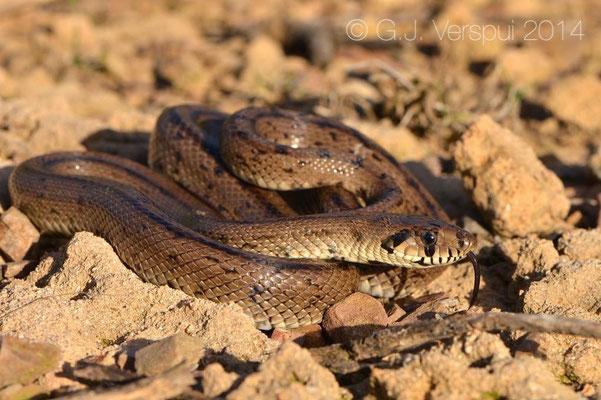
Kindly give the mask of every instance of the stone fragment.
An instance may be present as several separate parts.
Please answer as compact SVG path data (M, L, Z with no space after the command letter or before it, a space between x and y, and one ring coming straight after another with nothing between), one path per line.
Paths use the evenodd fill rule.
M229 400L238 400L254 398L267 399L337 399L349 396L348 392L340 388L333 374L314 360L308 350L303 349L293 342L285 342L280 348L275 355L262 364L257 372L250 375L242 382L240 386L225 398Z
M552 75L554 71L554 65L547 55L539 49L531 47L525 47L521 48L512 48L502 53L499 64L502 71L504 80L526 90L529 86L539 84L549 79Z
M409 358L398 368L382 368L374 367L370 379L371 393L376 398L413 399L447 399L451 400L468 399L565 399L582 400L583 398L569 387L559 382L542 360L528 356L513 358L499 337L490 333L460 340L455 339L450 348L437 347L429 351L419 353Z
M419 139L410 131L406 127L400 126L394 126L387 120L377 123L361 120L354 119L343 121L348 125L358 130L378 143L394 156L398 160L402 162L417 160L421 160L428 155L431 150L428 148L428 144L424 141Z
M524 236L530 233L550 233L558 230L566 225L564 219L568 214L570 203L560 179L545 167L528 144L508 130L501 127L488 116L483 115L463 134L453 150L453 156L465 186L471 193L472 199L496 232L505 237Z
M31 268L34 262L28 260L20 261L16 262L4 263L0 257L0 279L8 279L13 278L18 275Z
M553 268L556 264L560 262L560 257L551 240L541 239L535 235L531 235L526 238L507 239L502 241L500 246L505 255L514 263L515 267L512 278L514 279L518 277L538 278L542 277L545 273Z
M227 372L220 363L211 363L202 371L201 378L203 394L211 398L219 396L230 389L236 380L239 378L237 374L233 372Z
M168 370L158 375L137 380L131 383L114 387L109 389L85 390L68 396L70 400L106 400L137 399L158 399L191 398L182 394L187 392L191 392L191 388L196 382L191 372L183 365Z
M42 398L46 398L49 396L43 396L43 393L49 391L41 385L35 384L21 385L23 384L14 384L6 387L0 390L0 399L5 400L16 400L27 399Z
M564 233L558 240L557 248L563 254L574 260L585 260L595 258L601 258L601 228L587 230L583 229L578 229Z
M265 35L257 35L245 48L245 64L240 76L239 87L248 92L267 99L275 99L278 94L278 90L282 87L285 76L286 66L286 59L281 44L270 37Z
M601 322L599 315L599 304L601 304L601 259L596 259L569 261L562 261L540 281L534 282L528 287L523 297L523 311L527 313L561 315L585 320ZM565 335L560 335L545 333L530 333L524 340L521 350L533 353L544 358L557 376L562 377L563 381L576 381L580 384L601 382L601 370L597 367L601 362L601 340L597 339Z
M582 261L561 261L552 272L546 274L544 278L531 284L524 296L523 303L523 312L539 314L554 314L577 318L583 318L589 320L600 320L598 310L601 303L601 260L597 259Z
M458 310L459 300L455 297L451 298L443 297L421 304L417 309L410 313L402 320L390 325L408 325L420 321L428 319L433 319L437 315L451 314Z
M321 326L317 324L313 324L311 325L307 325L293 330L289 330L278 328L274 329L271 339L283 342L292 341L304 347L308 348L317 347L325 345L325 341L322 334Z
M115 362L118 367L123 370L127 370L134 371L135 369L135 360L133 356L133 355L126 351L121 351L116 357L116 358Z
M35 227L24 214L15 207L11 207L5 212L0 215L0 252L4 254L10 261L21 261L26 255L33 245L38 242L40 235L39 231Z
M205 345L203 341L199 339L183 333L178 333L153 343L139 350L135 354L135 369L137 373L145 375L156 375L176 366L180 364L184 364L192 369L196 368L200 359L204 354L205 350Z
M73 377L79 381L89 385L97 385L101 384L105 385L109 383L126 383L141 377L132 371L123 370L115 365L105 365L94 363L85 363L79 363L73 371Z
M0 336L0 378L0 388L14 384L27 384L31 383L44 374L53 370L58 367L61 360L61 351L57 346L47 343L39 343L26 341L12 336Z
M330 338L337 343L347 342L356 339L364 337L379 329L388 325L388 317L382 304L374 298L368 295L361 293L355 293L329 308L325 313L322 325Z
M549 95L545 97L545 104L559 119L573 123L586 130L595 130L601 128L601 102L598 101L601 96L601 79L597 76L590 74L569 76L559 81L551 88Z

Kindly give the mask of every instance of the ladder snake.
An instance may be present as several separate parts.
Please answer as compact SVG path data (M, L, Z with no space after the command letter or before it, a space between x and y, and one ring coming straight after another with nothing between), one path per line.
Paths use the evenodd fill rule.
M412 174L376 143L338 121L316 115L274 108L247 108L230 115L191 104L164 109L149 140L148 167L123 158L96 152L60 152L35 157L20 164L10 176L9 188L13 202L44 233L72 234L83 230L93 232L109 241L123 262L144 280L159 285L164 284L215 302L237 302L262 330L277 327L293 328L321 321L324 310L357 290L384 297L405 296L432 280L446 266L469 256L474 266L477 293L479 273L472 251L477 242L472 234L450 223L446 214Z

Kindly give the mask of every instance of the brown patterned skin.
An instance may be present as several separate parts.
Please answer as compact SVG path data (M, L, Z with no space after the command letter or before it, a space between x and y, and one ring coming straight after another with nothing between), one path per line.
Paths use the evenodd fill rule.
M274 109L246 109L227 118L224 114L194 106L177 106L162 113L150 143L149 162L152 167L167 174L198 196L194 196L160 174L128 160L99 153L56 153L30 159L15 169L9 181L12 200L42 231L69 234L82 230L92 231L108 240L123 261L143 279L156 284L168 284L189 294L221 302L236 302L255 319L258 328L284 327L291 328L318 322L326 308L359 288L382 287L381 281L389 286L381 292L406 291L424 284L439 273L441 267L424 269L386 268L377 275L370 266L360 284L357 267L337 261L310 261L289 259L309 257L383 263L419 268L451 263L464 257L475 244L474 236L446 222L446 215L415 179L380 147L344 125L321 117ZM344 192L355 192L358 202L368 205L359 211L334 212L326 215L298 216L289 196L259 188L234 177L229 169L245 180L281 190L338 185L344 188L325 195L331 199ZM382 211L429 215L438 219L382 213ZM428 245L426 233L435 233L436 243ZM336 227L335 232L324 232L324 227ZM278 181L277 174L286 176Z

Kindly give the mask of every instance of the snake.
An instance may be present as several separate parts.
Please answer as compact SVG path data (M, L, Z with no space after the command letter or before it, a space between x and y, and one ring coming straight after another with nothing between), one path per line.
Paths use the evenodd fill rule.
M358 290L380 297L406 297L438 276L444 268L468 257L474 267L474 288L470 305L476 300L480 272L473 251L478 241L471 233L451 223L448 216L421 183L387 151L361 133L330 117L273 107L248 107L230 115L190 103L166 108L159 117L148 143L148 166L114 155L90 151L60 152L37 156L20 163L9 176L9 191L14 205L29 217L43 234L73 235L77 231L89 231L108 240L122 261L146 282L173 287L188 294L217 302L239 304L259 329L295 328L320 322L326 309Z

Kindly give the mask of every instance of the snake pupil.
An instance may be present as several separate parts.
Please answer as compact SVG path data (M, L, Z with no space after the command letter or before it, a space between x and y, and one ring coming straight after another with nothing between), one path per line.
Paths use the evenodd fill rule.
M427 231L423 233L421 237L422 241L426 246L430 246L436 243L436 236L433 232L429 231Z

